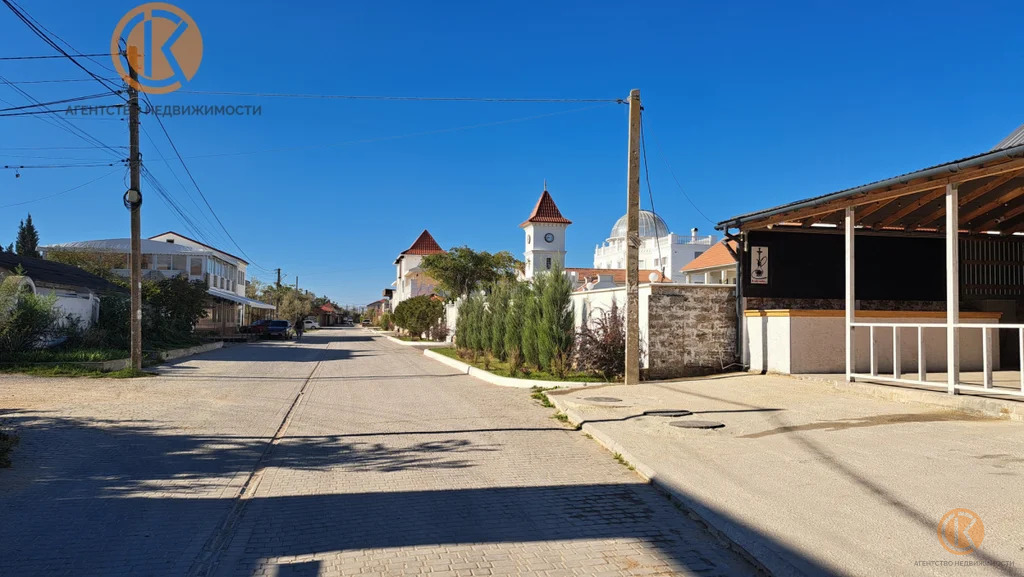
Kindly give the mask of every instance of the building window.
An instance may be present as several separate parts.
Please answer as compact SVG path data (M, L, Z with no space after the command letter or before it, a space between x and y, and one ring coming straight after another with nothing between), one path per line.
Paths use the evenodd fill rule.
M545 259L545 266L547 270L550 270L552 264L551 259L550 257Z
M153 268L153 255L149 254L142 254L141 259L141 269L145 270L149 270Z
M190 257L190 276L202 276L202 257Z
M173 269L179 271L186 271L186 263L187 257L184 255L173 255Z

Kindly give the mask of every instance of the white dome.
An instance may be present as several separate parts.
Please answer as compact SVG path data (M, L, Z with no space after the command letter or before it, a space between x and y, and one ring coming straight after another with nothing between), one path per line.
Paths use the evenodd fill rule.
M657 237L667 236L670 232L668 227L664 220L652 212L642 209L639 213L639 233L640 237ZM625 238L627 229L627 214L617 220L611 231L610 238Z

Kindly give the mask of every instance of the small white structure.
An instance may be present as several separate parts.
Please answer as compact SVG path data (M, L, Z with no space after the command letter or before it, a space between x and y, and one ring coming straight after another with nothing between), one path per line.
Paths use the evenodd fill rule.
M433 294L437 283L420 266L424 257L431 254L440 254L445 252L428 231L425 229L408 249L401 252L394 262L396 269L396 279L392 284L394 291L391 301L391 310L395 309L403 301L416 296Z
M678 277L677 271L715 245L715 235L698 236L698 229L693 228L689 237L683 237L670 232L668 225L661 217L651 211L641 210L639 216L639 232L641 243L639 250L639 268L661 271L670 283ZM609 236L603 244L596 246L594 254L594 269L624 269L626 257L626 236L627 226L626 215L622 215L613 226Z
M127 289L115 285L104 279L74 266L35 258L25 257L10 253L0 253L0 277L13 276L20 270L24 272L20 283L38 295L53 295L57 298L55 305L60 311L62 317L75 317L86 329L98 320L100 304L100 296L105 293L127 293Z

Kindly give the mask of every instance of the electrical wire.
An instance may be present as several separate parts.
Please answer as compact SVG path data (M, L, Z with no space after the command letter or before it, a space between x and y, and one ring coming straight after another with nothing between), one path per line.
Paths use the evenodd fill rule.
M109 163L92 163L70 164L35 165L3 165L3 169L17 170L28 169L51 169L74 168L84 168L101 167L114 166L118 163L111 162Z
M109 83L82 64L73 56L66 51L51 38L47 34L36 21L23 10L20 6L16 6L11 0L1 0L14 14L20 20L39 38L73 63L77 67L93 78L109 91L127 101ZM81 57L88 58L99 55L86 55L82 54Z
M655 236L658 259L659 272L664 276L664 262L663 264L660 243L660 238L658 234L657 218L657 213L655 208L651 183L648 167L644 133L643 114L641 107L640 120L640 130L641 152L643 160L645 179L647 185L651 207L651 211L655 218Z
M113 170L99 177L61 192L38 198L26 201L8 204L4 205L0 205L0 208L8 208L32 203L50 199L69 193L82 188L99 181L117 172L117 170Z
M93 82L94 78L80 78L78 79L54 79L32 80L9 81L10 84L20 85L39 84L73 83L86 82ZM113 82L120 81L120 79L114 78L106 78L106 80Z
M410 96L366 95L350 95L307 93L285 93L230 91L208 91L181 89L176 92L202 95L239 96L269 98L285 98L308 99L400 101L468 102L534 103L617 103L622 104L626 102L623 98L530 98L508 97L478 97Z
M98 93L100 94L95 94L69 98L42 103L17 106L1 109L0 110L0 116L7 116L4 113L22 110L30 108L46 107L52 105L69 103L110 96L108 93ZM50 111L44 110L35 112L39 113L47 113Z
M171 147L192 183L212 215L235 247L248 259L250 265L269 272L269 270L254 262L252 258L246 253L232 236L211 205L195 179L161 119L160 115L154 114L159 126L167 139ZM153 107L148 95L143 95L149 107Z
M717 225L717 223L712 220L704 213L700 209L686 192L676 175L662 149L656 136L652 134L652 138L654 141L659 154L673 179L677 187L687 201L694 209L701 216L712 225ZM640 132L644 132L642 128ZM641 119L644 117L641 114Z
M497 126L535 120L566 114L602 108L610 105L610 102L598 105L584 107L498 121L408 133L404 134L347 141L333 143L278 147L253 151L230 152L188 156L188 159L211 158L282 152L300 150L307 150L375 143L408 138L441 134L473 129Z
M53 59L61 59L67 56L58 53L57 55L45 55L23 56L0 57L0 61L11 61L30 60ZM77 55L83 57L100 56L109 56L109 52L108 54L79 54Z

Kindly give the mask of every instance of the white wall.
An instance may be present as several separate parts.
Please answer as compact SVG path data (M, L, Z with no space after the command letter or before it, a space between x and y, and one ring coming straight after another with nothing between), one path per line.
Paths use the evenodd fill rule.
M596 311L610 310L613 300L621 312L625 315L626 287L607 288L588 291L580 291L572 293L572 303L574 311L575 326L580 329L584 322L584 316L593 317ZM642 284L639 288L639 313L640 337L646 351L649 342L648 333L649 302L651 293L651 284ZM647 360L646 355L642 358L641 367L647 368Z

